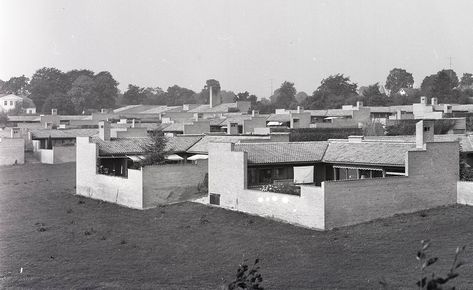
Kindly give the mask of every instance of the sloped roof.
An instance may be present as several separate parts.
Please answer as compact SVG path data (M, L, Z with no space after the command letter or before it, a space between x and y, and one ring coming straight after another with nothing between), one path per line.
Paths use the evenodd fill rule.
M207 104L201 105L193 109L189 110L189 112L194 112L194 113L198 112L207 113L217 113L221 112L223 113L228 112L229 108L237 108L237 104L235 103L223 103L210 108L210 105Z
M415 143L372 142L362 142L358 143L352 142L330 142L323 158L323 162L332 163L350 163L382 165L405 165L405 156L406 152L412 149L415 149Z
M169 126L168 126L164 128L163 129L164 132L183 132L184 130L184 123L170 123Z
M444 142L449 141L458 141L461 146L461 152L473 152L473 144L472 135L462 134L444 134L440 135L434 135L434 141ZM416 139L415 135L400 135L398 136L365 136L364 139L368 141L383 141L404 142L415 143Z
M290 114L271 114L267 119L267 121L284 122L290 122Z
M53 138L66 138L87 137L92 136L98 133L98 129L35 129L31 130L33 140L34 139Z
M328 142L324 141L319 141L315 142L281 142L259 143L245 143L235 144L234 150L248 153L248 163L257 164L278 163L301 162L314 162L321 161L327 148Z
M34 115L24 115L22 116L8 116L8 120L12 122L40 122L40 116Z
M206 135L199 141L187 150L190 153L201 153L208 154L208 144L212 142L218 143L227 142L235 143L246 140L269 140L270 138L269 136L265 136L233 135Z
M116 138L109 141L104 141L97 137L93 137L91 141L98 145L100 155L110 155L143 154L147 145L150 144L151 139L148 137L124 138ZM175 153L186 152L188 149L202 138L201 136L177 136L175 137L167 137L166 150L171 153Z
M6 95L2 96L1 95L0 100L6 99L10 99L23 100L23 97L18 96L13 94L10 94Z

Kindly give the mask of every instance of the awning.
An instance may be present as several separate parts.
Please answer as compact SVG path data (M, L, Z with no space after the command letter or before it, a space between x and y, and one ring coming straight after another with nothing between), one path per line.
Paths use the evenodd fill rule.
M278 126L282 125L282 122L271 121L266 124L269 126Z
M145 156L141 155L128 155L126 156L132 160L132 161L136 162L140 162L145 159Z
M327 120L338 119L342 118L344 117L339 117L331 116L333 117L329 117L323 118Z
M179 160L183 160L185 159L176 154L172 154L165 157L165 159L169 160L173 160L177 161Z
M339 165L333 165L333 168L355 169L364 170L382 171L384 170L381 168L364 167L356 166L340 165Z
M201 160L208 159L208 155L198 154L192 156L188 158L186 159L188 160Z

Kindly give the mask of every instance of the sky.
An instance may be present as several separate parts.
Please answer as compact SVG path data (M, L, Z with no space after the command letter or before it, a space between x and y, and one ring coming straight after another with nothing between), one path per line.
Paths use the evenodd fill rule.
M270 97L271 83L274 91L284 80L294 82L296 89L310 94L319 86L322 79L332 74L343 73L360 86L379 82L384 83L390 70L398 66L414 74L415 86L419 86L425 76L450 67L450 56L453 68L460 77L465 72L473 72L473 1L399 0L333 0L329 1L313 0L164 0L157 1L133 0L0 0L0 79L7 81L10 77L24 75L30 77L40 67L54 67L64 71L83 68L95 71L110 71L124 92L129 83L144 87L160 87L164 89L175 84L198 91L202 89L207 79L213 78L220 81L222 89L236 92L247 91L261 97Z

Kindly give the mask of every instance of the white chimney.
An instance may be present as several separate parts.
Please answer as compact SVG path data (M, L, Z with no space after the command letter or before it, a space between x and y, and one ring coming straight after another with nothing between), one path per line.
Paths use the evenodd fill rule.
M297 106L297 113L302 113L304 111L303 107L299 106Z
M434 97L431 99L431 104L434 106L438 105L438 98Z
M359 108L363 107L363 102L361 101L357 101L356 104L357 109L361 109Z
M420 101L421 104L427 105L427 97L423 96L421 96Z
M53 108L55 109L51 109L51 115L57 115L57 109Z
M107 121L101 121L97 124L99 124L99 138L103 140L104 141L110 141L111 133L110 127L110 123Z
M135 128L135 119L132 119L132 126L130 127Z
M212 86L209 86L209 107L212 108L213 108L213 101L212 90Z
M433 142L434 140L434 122L432 121L428 121L422 120L416 123L416 148L420 149L424 149L425 147L426 142Z

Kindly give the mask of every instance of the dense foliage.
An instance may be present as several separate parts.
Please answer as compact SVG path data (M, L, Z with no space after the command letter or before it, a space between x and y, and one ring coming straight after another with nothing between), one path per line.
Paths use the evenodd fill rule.
M390 125L386 126L386 135L390 136L405 135L415 135L416 131L416 124L418 120L410 119L406 120L400 120L392 121ZM453 128L455 124L455 120L444 119L434 120L434 134L446 134Z

